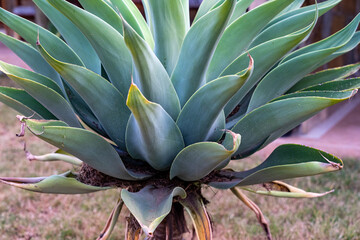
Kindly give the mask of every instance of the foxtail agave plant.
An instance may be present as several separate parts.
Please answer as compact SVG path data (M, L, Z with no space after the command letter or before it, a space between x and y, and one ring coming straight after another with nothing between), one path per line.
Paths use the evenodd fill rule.
M75 165L77 170L47 177L29 178L1 177L3 183L35 192L61 194L78 194L117 188L122 193L99 239L108 239L123 206L131 210L125 239L138 239L144 233L148 239L180 239L186 228L184 210L189 213L198 239L212 239L212 230L201 189L205 186L232 191L237 198L255 212L269 239L271 235L268 225L258 206L245 195L246 191L278 197L310 198L325 195L303 191L280 180L337 171L343 167L342 161L331 154L305 146L290 144L280 146L257 167L240 171L226 168L230 161L237 161L251 155L325 108L351 98L360 86L360 78L345 79L360 68L360 63L313 73L316 69L357 46L360 42L359 15L343 29L321 41L299 48L311 33L319 17L337 5L342 0L330 0L304 7L303 0L271 0L246 13L252 0L204 0L193 22L190 24L188 0L143 0L146 16L146 21L131 0L80 0L82 9L63 0L32 0L60 32L60 37L35 24L0 8L0 20L23 38L24 42L0 33L0 40L28 64L33 72L0 61L1 70L22 88L0 87L0 100L19 112L22 137L26 128L37 137L59 148L57 152L37 157L27 152L28 159L46 161L61 160Z

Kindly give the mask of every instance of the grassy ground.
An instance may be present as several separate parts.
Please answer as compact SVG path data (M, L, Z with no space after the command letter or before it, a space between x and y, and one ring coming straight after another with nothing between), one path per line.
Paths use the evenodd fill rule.
M345 167L343 171L325 175L293 180L287 182L310 191L321 192L335 189L334 193L318 199L281 199L251 194L248 195L260 206L270 222L272 233L275 239L360 239L360 212L359 208L360 198L360 166L359 160L345 160ZM95 239L101 230L111 210L117 199L119 192L115 190L85 195L73 195L75 196L38 194L0 185L0 239ZM28 133L24 139L15 138L15 134L19 131L20 127L15 117L16 113L0 103L0 176L42 176L55 174L70 169L70 165L58 163L49 163L27 162L22 147L22 141L26 141L29 149L35 154L44 154L54 149ZM211 203L208 207L215 225L214 235L216 240L229 239L264 239L263 234L252 212L246 208L229 192L224 192L208 188L203 192ZM123 210L122 214L114 233L112 239L122 239L128 210ZM260 163L261 159L255 157L236 162L234 167L241 169L250 167Z

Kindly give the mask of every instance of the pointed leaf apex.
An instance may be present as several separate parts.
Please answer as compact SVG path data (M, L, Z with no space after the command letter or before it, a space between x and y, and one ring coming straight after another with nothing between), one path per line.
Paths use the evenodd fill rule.
M127 98L126 105L131 109L135 106L136 102L143 102L141 103L146 104L150 103L150 101L146 99L140 90L137 85L132 82L130 87L129 90L128 96Z

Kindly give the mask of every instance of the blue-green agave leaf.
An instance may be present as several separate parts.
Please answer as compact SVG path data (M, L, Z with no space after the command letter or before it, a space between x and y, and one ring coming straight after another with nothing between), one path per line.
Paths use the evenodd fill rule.
M119 15L109 4L104 1L106 0L79 0L80 3L85 10L95 15L101 19L106 22L115 29L121 34L123 34L123 29L121 17Z
M360 88L360 78L351 78L353 79L334 80L336 81L326 82L326 83L315 86L310 87L303 90L301 91L342 91L355 90Z
M42 193L59 194L85 194L98 191L107 190L112 187L101 187L93 186L82 183L76 179L76 175L69 171L63 174L58 175L54 175L47 177L24 178L4 177L0 177L0 182L19 188L30 191Z
M186 193L184 189L180 187L176 187L172 189L168 188L158 188L154 186L147 186L138 192L130 192L124 189L121 192L121 197L127 207L137 220L146 235L152 236L157 227L162 221L170 212L172 207L173 198L178 196L181 198L186 198Z
M343 162L338 158L320 150L308 147L294 144L287 144L276 148L270 156L260 165L250 170L239 172L234 172L228 171L223 174L233 179L232 181L222 183L218 182L209 183L212 186L218 188L230 188L236 186L245 186L270 182L276 180L309 176L340 170L343 166Z
M0 7L0 21L16 32L29 43L35 48L37 43L38 36L40 35L43 40L43 44L46 48L51 50L51 55L55 56L62 61L79 65L84 65L80 59L72 49L63 41L55 35L49 31L37 25L32 22L27 20L7 11Z
M287 53L301 42L311 31L315 25L317 20L317 16L315 13L312 23L304 28L298 31L282 37L266 42L255 47L250 49L248 53L244 53L232 62L221 74L222 76L236 73L241 69L245 68L248 63L247 54L249 54L253 57L254 61L254 71L252 75L243 86L228 103L225 108L225 115L228 116L239 103L250 93L253 88L266 73Z
M38 51L29 44L14 38L0 32L0 41L4 44L16 54L20 58L32 69L36 72L43 75L48 77L56 82L65 94L63 83L59 75L42 57Z
M262 143L270 136L274 133L288 131L315 114L325 108L347 99L353 96L353 91L348 91L346 92L339 92L333 99L331 95L327 97L325 96L317 97L319 96L303 96L290 98L276 101L265 105L254 110L238 121L238 123L231 129L232 131L240 134L247 141L243 141L236 154L241 157L246 155L250 152L252 152L259 148Z
M157 0L143 0L147 2L147 7L148 15L151 19L149 21L152 34L154 38L155 44L154 52L170 76L174 69L180 53L180 50L188 28L187 24L188 20L185 15L183 5L181 1Z
M131 56L120 33L103 20L92 14L63 0L46 0L56 8L78 27L87 38L97 53L113 85L126 97L131 81L132 65ZM57 56L50 53L50 55L55 57ZM49 49L45 46L44 44L45 49Z
M144 174L139 174L128 171L123 164L122 160L113 146L100 136L87 130L68 127L64 122L58 121L47 121L31 120L25 118L21 120L25 122L29 130L39 138L73 155L97 170L103 173L116 178L127 180L131 180L142 179L149 176Z
M308 74L317 68L317 64L344 46L353 36L360 22L360 13L348 26L329 37L321 41L300 49L287 56L281 63L262 79L256 88L249 103L248 112L264 104L272 99L282 95L300 80Z
M65 122L70 126L77 127L81 128L82 127L74 111L71 106L62 95L61 91L57 84L52 80L46 77L22 68L0 61L0 70L6 74L15 82L19 85L25 90L34 98L38 101L53 114L56 118L61 120Z
M115 226L118 219L124 203L120 198L117 202L116 206L115 206L110 215L104 228L97 239L98 240L105 240L110 239L111 234Z
M184 138L185 145L189 145L198 142L204 141L210 132L211 128L226 104L243 85L250 76L253 69L253 61L250 56L250 63L246 72L239 76L235 75L225 76L207 83L196 92L193 95L184 106L176 122L180 129Z
M227 134L233 140L232 145L230 149L225 148L224 146L214 142L201 142L193 144L183 149L176 157L171 167L170 172L170 179L177 177L185 181L196 181L206 176L224 162L226 162L231 158L232 154L236 152L240 144L241 140L240 135L229 131Z
M39 50L44 58L79 94L89 106L103 127L106 132L110 137L121 149L125 150L125 132L128 119L130 115L130 111L126 106L124 97L110 82L93 72L83 67L58 61L48 54L44 48L39 44Z
M289 12L291 12L298 9L302 6L305 1L306 0L295 0L295 1L283 10L279 15L280 16Z
M33 116L34 119L55 119L57 118L25 91L21 89L0 86L0 101L6 105L12 108L21 114L25 116Z
M146 98L150 101L160 104L169 114L175 120L180 111L180 103L173 85L165 69L150 47L125 21L124 24L124 39L132 55L135 67L134 83L138 85Z
M232 23L244 14L248 8L254 0L238 0L235 7L234 11L228 23L229 26Z
M32 0L37 6L46 16L56 28L67 43L76 53L81 59L85 66L89 69L95 72L100 73L100 61L96 53L85 36L81 33L77 27L62 14L47 2L47 0Z
M225 0L223 4L208 13L192 25L184 40L178 62L175 68L171 78L179 97L182 107L195 91L201 86L205 84L205 75L209 64L215 50L217 44L226 26L235 6L236 0Z
M255 36L265 27L267 23L286 7L295 0L272 0L245 14L232 23L225 31L220 40L210 63L209 68L206 74L206 80L210 81L217 78L220 74L227 66L247 49Z
M335 68L333 68L321 71L307 76L302 79L290 89L289 89L288 93L290 93L306 89L310 87L319 85L328 82L345 78L357 72L360 68L360 63L355 63L357 64L353 64Z
M132 84L130 89L127 101L127 106L131 109L132 114L129 120L126 132L126 146L128 151L132 158L144 160L150 164L154 168L158 170L164 170L169 169L172 162L176 155L184 146L183 138L180 131L175 122L167 112L158 104L148 101L142 94L136 85Z
M317 13L319 17L321 16L331 9L337 5L338 1L332 4L322 5L320 4L315 6L314 8L308 9L308 11L302 12L298 14L290 15L287 18L280 21L270 27L268 27L259 34L254 40L249 47L253 47L270 40L286 35L303 28L310 24L313 20L313 16ZM318 8L315 7L318 6Z
M195 17L193 21L193 25L199 19L213 9L215 5L219 2L223 3L225 1L223 0L203 0L200 5Z

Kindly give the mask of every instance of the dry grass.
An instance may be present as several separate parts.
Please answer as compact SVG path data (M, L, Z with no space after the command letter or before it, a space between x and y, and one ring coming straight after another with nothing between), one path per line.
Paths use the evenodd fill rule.
M327 175L289 181L288 182L308 190L320 192L335 189L335 193L318 199L280 199L248 194L261 208L271 223L272 232L275 239L360 239L360 212L359 208L360 196L360 186L356 184L360 181L360 163L356 160L347 160L344 171ZM57 195L37 194L13 188L0 184L0 239L95 239L101 230L111 210L117 199L119 192L115 190L85 195ZM49 163L27 162L22 148L22 141L26 141L30 150L37 154L44 154L54 149L28 133L24 139L15 138L15 134L20 128L15 118L16 113L0 103L0 176L32 176L49 175L68 170L71 166L67 164L57 163ZM205 189L205 195L211 202L209 207L215 226L215 239L219 240L226 239L263 239L262 229L258 225L253 213L247 209L229 192L224 192L212 189ZM129 213L125 209L111 239L122 239L125 226L125 217ZM254 158L236 162L235 167L239 169L255 165L262 160Z

